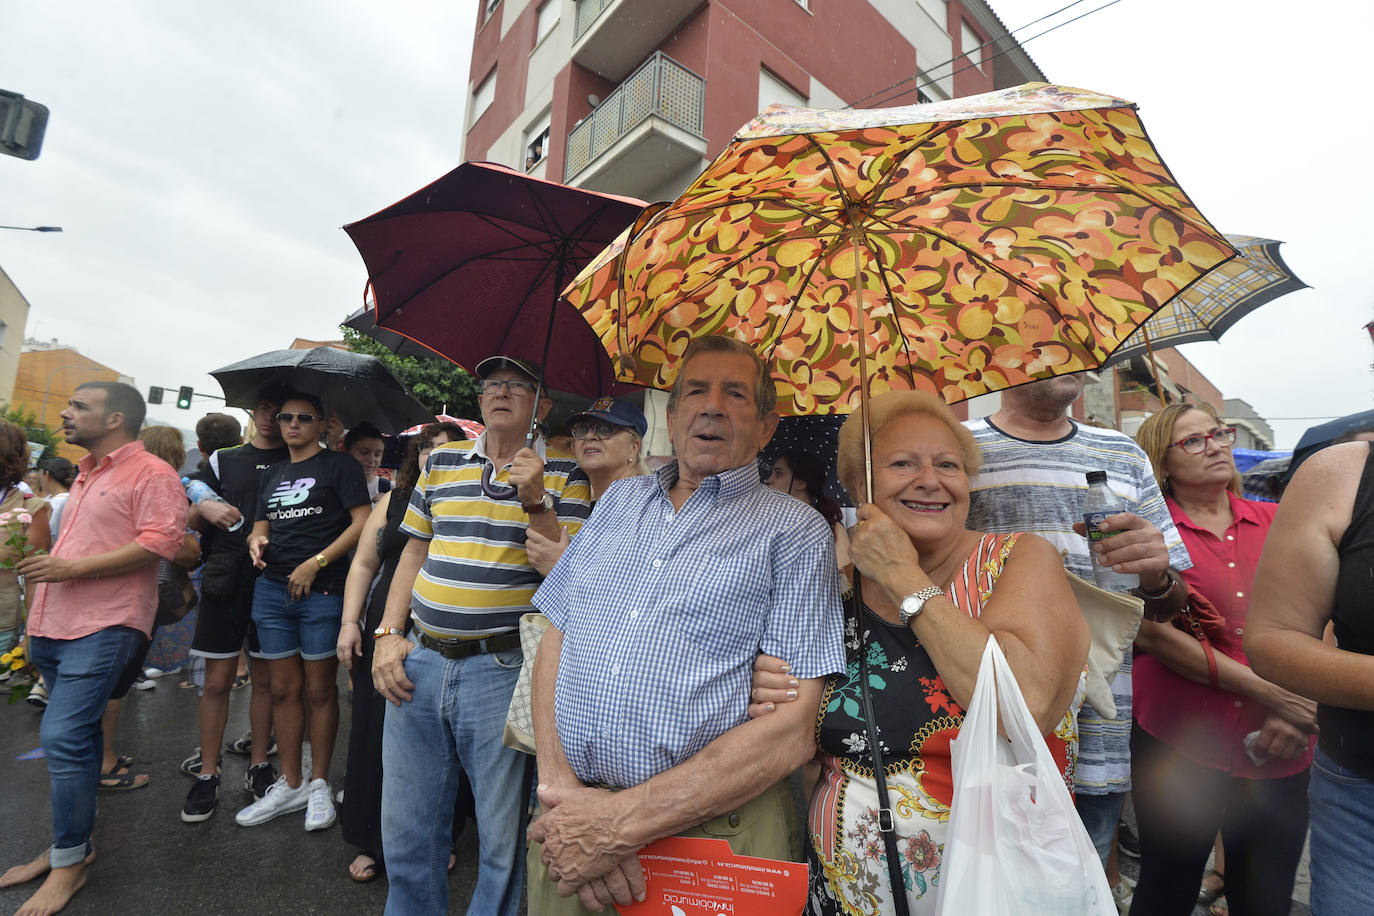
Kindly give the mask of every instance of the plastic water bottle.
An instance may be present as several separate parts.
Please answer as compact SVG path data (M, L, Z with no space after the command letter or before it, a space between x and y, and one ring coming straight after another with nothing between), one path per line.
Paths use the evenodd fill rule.
M206 483L202 481L194 481L186 477L182 477L181 481L191 502L197 505L207 501L212 501L228 503ZM230 531L236 531L243 525L244 519L242 515L240 519L233 525L226 530Z
M1087 473L1088 490L1083 503L1083 516L1089 542L1094 581L1099 587L1110 591L1119 592L1135 588L1139 586L1139 576L1135 574L1117 573L1111 567L1100 564L1096 553L1091 550L1099 542L1120 532L1102 532L1097 527L1106 517L1131 510L1126 501L1112 491L1108 485L1106 471L1093 471Z

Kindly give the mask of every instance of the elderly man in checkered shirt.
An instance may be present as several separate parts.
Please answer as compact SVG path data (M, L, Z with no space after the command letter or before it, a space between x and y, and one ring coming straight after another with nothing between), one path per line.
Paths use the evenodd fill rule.
M776 395L763 362L749 347L729 337L705 337L688 346L670 400L667 422L678 459L653 475L615 482L534 597L534 603L552 620L536 660L533 692L541 813L529 830L529 912L544 914L584 912L642 897L644 886L636 852L666 835L726 836L736 854L786 859L793 811L785 776L814 755L814 725L825 676L843 671L842 614L831 532L815 509L762 484L755 459L777 425ZM760 651L789 658L799 699L758 720L746 717L752 663Z

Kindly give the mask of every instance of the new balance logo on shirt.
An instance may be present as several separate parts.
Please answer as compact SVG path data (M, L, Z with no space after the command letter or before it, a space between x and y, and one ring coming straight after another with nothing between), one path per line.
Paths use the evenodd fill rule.
M287 508L300 504L308 499L312 488L316 482L315 478L308 477L290 481L282 481L268 500L267 519L274 521L323 514L323 506L305 507L295 509Z

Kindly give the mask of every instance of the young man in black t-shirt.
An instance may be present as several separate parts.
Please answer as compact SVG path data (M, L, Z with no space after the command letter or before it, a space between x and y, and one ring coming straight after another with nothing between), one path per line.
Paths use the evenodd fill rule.
M322 404L313 397L293 393L284 400L278 418L282 436L290 453L289 460L270 467L263 476L254 526L248 541L250 558L262 574L255 584L252 611L262 657L268 660L273 686L273 718L279 747L281 776L259 800L235 815L240 826L254 826L289 812L306 808L305 829L319 831L335 823L336 815L327 779L338 723L337 644L348 558L372 508L361 465L348 454L323 450L319 442L324 414ZM302 746L306 721L300 697L303 684L310 707L309 724L313 764L309 777L302 773Z
M205 501L192 509L192 517L204 531L201 595L191 653L205 659L205 681L199 709L200 749L182 764L183 771L197 778L181 811L181 820L190 824L207 820L215 811L221 782L218 753L227 723L229 694L235 678L239 655L247 640L252 681L250 705L251 755L244 788L259 798L277 777L267 758L272 728L271 683L267 663L260 657L256 631L251 622L253 587L257 574L248 557L246 540L256 511L261 477L266 468L289 457L275 418L283 395L279 390L264 388L252 413L253 436L249 444L210 452L207 469L195 475L213 488L226 502Z

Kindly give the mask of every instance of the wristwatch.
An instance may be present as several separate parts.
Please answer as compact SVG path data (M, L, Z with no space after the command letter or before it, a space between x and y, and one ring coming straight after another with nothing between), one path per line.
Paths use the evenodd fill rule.
M319 553L315 559L319 567L323 568L327 566L329 561L323 553Z
M899 620L904 625L909 625L911 620L918 616L922 611L927 601L943 595L944 591L936 586L929 586L903 598L899 606Z
M554 501L551 494L545 491L540 501L530 505L526 505L522 504L522 507L527 514L533 515L552 510L554 507Z

